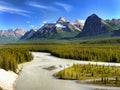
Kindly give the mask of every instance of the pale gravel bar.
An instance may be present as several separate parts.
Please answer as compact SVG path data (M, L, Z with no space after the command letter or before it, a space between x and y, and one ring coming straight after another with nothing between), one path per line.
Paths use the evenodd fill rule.
M87 64L91 63L92 64L105 65L120 66L120 64L118 63L112 63L96 62L80 61L75 60L63 59L55 57L50 55L50 53L34 52L32 52L32 53L34 57L33 61L25 63L21 65L20 66L24 65L23 66L23 69L21 73L16 81L15 87L15 90L120 90L120 87L116 87L102 86L93 85L81 84L76 83L76 81L68 80L60 80L53 77L53 74L63 69L64 68L68 67L74 64L74 63ZM49 71L50 70L42 69L50 66L54 66L58 68L57 69Z

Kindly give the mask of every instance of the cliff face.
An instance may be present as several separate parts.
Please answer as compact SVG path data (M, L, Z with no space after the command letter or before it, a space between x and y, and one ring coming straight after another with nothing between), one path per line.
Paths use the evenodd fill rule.
M83 28L83 34L88 35L94 35L104 33L108 31L106 26L106 22L103 21L105 20L103 20L96 15L94 14L92 14L92 15L88 17Z

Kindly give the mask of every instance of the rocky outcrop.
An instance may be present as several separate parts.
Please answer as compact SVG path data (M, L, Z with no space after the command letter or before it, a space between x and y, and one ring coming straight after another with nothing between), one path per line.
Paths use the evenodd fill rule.
M56 23L60 23L67 22L67 21L64 17L60 17L56 22Z
M95 14L92 14L92 15L88 17L83 28L82 34L85 35L95 35L105 33L108 31L106 26L107 24L105 21L100 18Z

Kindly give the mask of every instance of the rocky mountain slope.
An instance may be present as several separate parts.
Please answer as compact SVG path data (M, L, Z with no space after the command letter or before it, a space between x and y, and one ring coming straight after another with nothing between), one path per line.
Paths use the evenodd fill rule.
M21 37L20 39L22 40L23 39L27 39L31 37L36 31L36 29L30 29L32 30L28 31L22 36Z
M81 20L76 20L75 22L71 22L67 20L63 17L61 17L54 23L46 23L40 28L36 30L37 29L31 29L31 30L26 32L24 29L20 29L12 30L13 29L5 30L0 30L0 43L4 42L8 42L20 40L29 40L48 39L71 39L84 37L88 37L88 38L93 36L94 38L99 37L97 38L114 37L119 37L120 35L120 19L104 20L95 14L91 14L86 20L84 24L79 21Z
M4 35L5 36L11 36L16 37L20 37L25 34L25 30L21 29L11 30L13 29L9 29L7 30L0 30L0 36Z
M31 32L31 30L27 32L24 36L21 37L21 40L26 39L36 39L41 38L50 39L54 39L58 38L56 39L68 38L72 38L76 36L80 31L81 33L81 31L83 27L83 25L81 23L77 22L72 23L66 20L65 18L61 17L55 22L57 23L47 23L42 26L39 30L35 31L32 30Z
M120 36L120 19L104 20L95 14L93 14L89 16L86 20L84 25L78 20L77 20L74 22L70 22L63 17L61 17L55 22L57 23L47 23L43 25L40 29L36 30L31 30L26 33L21 38L21 40L39 39L65 39L77 37L78 38L82 37L86 37L99 36L99 38L110 37L116 36Z
M100 34L107 33L110 31L114 30L112 26L108 23L96 15L97 14L93 14L87 18L84 26L82 31L77 37L85 36L96 35Z
M120 19L114 19L110 20L104 20L110 25L111 25L114 30L116 30L120 29Z
M26 31L23 29L17 29L15 30L9 29L7 30L0 30L0 40L1 44L3 42L10 42L19 40L19 38L22 38L20 37L24 35Z

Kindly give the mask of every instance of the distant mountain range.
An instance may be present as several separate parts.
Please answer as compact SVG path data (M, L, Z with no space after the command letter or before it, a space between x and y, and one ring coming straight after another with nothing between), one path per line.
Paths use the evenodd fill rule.
M72 23L66 20L65 18L61 17L55 22L57 23L48 23L44 24L41 28L37 30L33 30L33 29L27 32L26 33L25 35L20 38L23 39L27 39L25 40L30 39L42 38L51 39L57 39L68 38L72 38L76 36L78 34L80 33L78 32L81 32L83 28L83 25L78 21Z
M10 29L8 30L0 30L0 43L9 42L16 41L20 39L21 37L22 36L27 32L23 29L18 29L14 30Z
M20 39L21 40L28 40L45 39L65 39L78 38L78 39L82 37L86 37L99 36L99 38L110 37L117 37L115 36L119 37L120 35L120 19L104 20L95 14L93 14L89 16L88 17L86 20L84 24L79 21L81 20L78 20L74 22L70 22L63 17L61 17L54 23L46 23L40 28L36 30L37 29L31 29L31 30L26 32L26 31L22 29L10 30L12 29L8 30L0 30L0 41L3 40L7 39L16 40Z
M59 18L56 22L57 23L48 23L44 24L41 28L37 30L33 30L33 29L27 32L26 33L25 35L21 37L21 40L39 39L43 38L46 39L62 39L75 38L88 37L100 35L102 36L102 34L106 36L107 37L120 36L120 19L104 20L100 18L100 17L95 14L93 14L89 16L86 20L84 25L78 20L75 22L70 22L64 18L62 17Z

